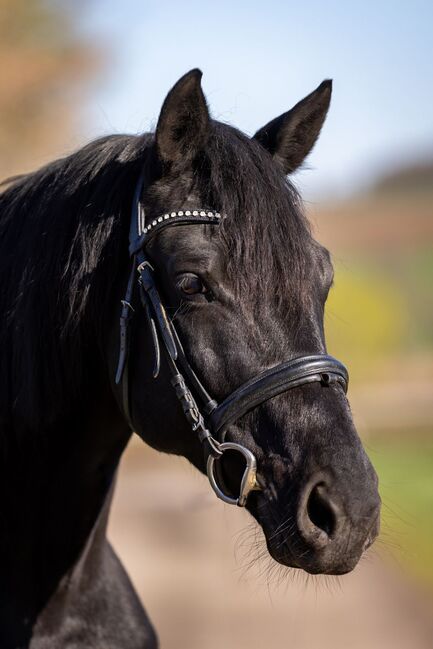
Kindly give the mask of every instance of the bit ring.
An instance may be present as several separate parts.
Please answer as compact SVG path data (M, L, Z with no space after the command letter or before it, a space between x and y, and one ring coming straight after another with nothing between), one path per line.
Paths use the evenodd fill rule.
M242 445L232 442L225 442L218 445L221 452L221 456L216 458L209 454L207 462L207 474L211 486L218 498L231 505L236 505L241 507L245 506L249 493L254 490L260 490L261 488L257 481L257 463L254 454ZM236 451L242 455L246 464L244 472L240 483L239 496L236 498L227 494L218 483L218 477L216 471L217 463L228 449Z

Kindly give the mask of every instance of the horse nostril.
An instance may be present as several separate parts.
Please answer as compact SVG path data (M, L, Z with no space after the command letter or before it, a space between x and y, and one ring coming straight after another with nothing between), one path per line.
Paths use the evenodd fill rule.
M314 487L311 492L307 502L307 513L310 520L313 525L326 533L328 537L332 536L336 527L336 515L328 499L323 485L318 484Z
M379 529L380 500L375 487L355 490L354 486L329 472L318 471L310 475L309 479L303 486L298 497L296 518L298 535L306 547L300 557L299 566L313 573L322 572L329 574L344 574L354 568L362 553L376 539Z
M297 519L299 531L304 539L312 548L319 549L323 548L329 544L331 540L336 534L339 521L339 509L330 496L327 485L322 479L318 481L316 476L316 480L311 480L304 490L300 500Z

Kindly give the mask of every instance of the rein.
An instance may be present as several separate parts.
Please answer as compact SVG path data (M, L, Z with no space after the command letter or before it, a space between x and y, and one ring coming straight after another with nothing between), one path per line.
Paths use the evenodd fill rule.
M257 480L257 463L254 454L243 445L224 441L227 428L245 414L262 403L290 389L313 382L318 382L325 387L337 382L347 392L349 378L347 370L341 362L326 354L308 355L283 362L257 375L236 389L219 404L209 395L189 363L173 322L169 320L155 283L154 269L146 255L146 247L149 240L164 228L184 225L203 224L218 226L222 218L220 214L212 210L195 209L166 213L147 223L145 213L140 200L143 184L142 176L135 189L131 218L129 238L129 252L132 259L132 267L122 305L120 320L120 344L118 364L115 381L122 384L122 396L124 412L132 429L129 396L128 361L130 335L129 324L134 312L133 297L137 276L141 303L145 311L152 337L154 352L153 378L157 377L160 371L161 347L168 363L171 376L170 382L187 420L203 446L207 461L207 473L210 484L217 496L227 503L244 507L250 491L262 489ZM245 466L237 497L233 496L225 485L221 470L221 459L226 451L241 453Z

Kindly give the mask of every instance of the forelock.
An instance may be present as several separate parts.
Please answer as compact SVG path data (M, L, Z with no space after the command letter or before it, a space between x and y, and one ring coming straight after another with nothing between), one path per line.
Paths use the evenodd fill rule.
M286 303L288 294L294 299L302 294L302 284L308 270L308 253L312 240L309 224L303 213L301 199L293 184L284 176L270 156L259 143L229 126L214 122L207 147L210 201L226 216L221 225L221 236L226 253L229 270L235 281L237 291L258 298L266 293L275 296L276 305Z

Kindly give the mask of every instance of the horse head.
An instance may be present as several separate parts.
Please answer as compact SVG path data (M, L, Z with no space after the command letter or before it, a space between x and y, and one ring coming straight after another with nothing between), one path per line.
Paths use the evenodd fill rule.
M331 81L326 81L290 110L263 127L251 138L230 126L211 119L201 85L201 73L195 69L180 79L165 99L156 129L142 164L138 200L143 216L143 226L187 214L201 214L196 208L205 208L203 220L177 227L157 227L146 245L146 263L152 268L155 285L169 321L177 330L185 359L207 393L217 402L280 363L326 355L324 328L324 307L334 276L329 252L313 238L296 190L287 176L300 166L316 142L330 105ZM324 382L307 380L263 399L224 426L224 441L246 448L257 461L257 487L246 499L246 506L262 527L270 554L280 563L315 573L341 574L351 570L378 533L380 503L376 475L357 434L341 381ZM146 318L145 311L136 307L131 330L128 375L131 425L153 448L185 456L200 470L206 472L206 459L200 439L192 433L170 384L170 359L163 355L157 379L153 377L150 359L158 332L151 335L152 318ZM219 475L228 493L237 494L245 466L242 453L227 452L219 462ZM206 214L219 216L218 227L209 219ZM122 404L121 389L115 386L118 403Z

